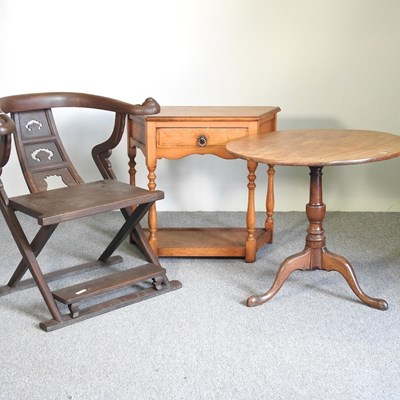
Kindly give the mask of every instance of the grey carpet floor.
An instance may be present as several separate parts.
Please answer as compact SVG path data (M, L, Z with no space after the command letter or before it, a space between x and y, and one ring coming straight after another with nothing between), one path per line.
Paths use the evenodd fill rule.
M37 323L50 317L37 289L33 288L0 298L0 399L80 400L127 399L286 399L367 399L394 400L400 398L400 228L400 213L328 213L324 225L327 232L329 249L348 258L354 268L360 284L367 294L388 300L389 309L383 312L369 308L358 301L341 275L322 271L294 272L274 299L260 307L246 308L244 301L250 295L265 292L272 283L280 263L286 256L303 249L306 224L304 213L276 213L276 231L274 244L260 249L255 264L246 264L242 259L160 259L171 279L179 279L183 285L182 289L49 333L40 330ZM95 258L100 254L98 244L106 245L121 219L111 213L108 217L80 220L61 225L39 259L46 271ZM159 224L165 226L244 226L245 213L164 213L159 215ZM5 284L19 259L18 251L1 219L0 266L1 284ZM118 252L127 259L133 255L133 263L142 263L141 257L127 241ZM28 219L21 219L31 236L36 229ZM258 223L262 224L263 214L257 213Z

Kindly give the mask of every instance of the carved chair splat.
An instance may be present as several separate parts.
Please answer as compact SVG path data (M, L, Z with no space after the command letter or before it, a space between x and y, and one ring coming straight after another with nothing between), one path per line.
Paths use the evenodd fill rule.
M53 319L39 323L42 330L50 331L149 298L180 288L181 284L177 281L169 281L139 223L154 203L163 198L163 191L151 191L120 182L116 178L109 157L122 138L127 115L147 115L159 112L159 106L156 101L150 98L140 105L133 105L109 98L87 94L65 93L40 93L5 97L0 99L0 175L10 156L12 137L13 135L22 171L30 193L9 198L0 179L0 208L22 257L8 284L0 288L0 296L37 285ZM44 274L36 259L59 224L63 222L120 209L125 221L113 239L96 261L75 266ZM113 130L109 138L92 149L92 156L103 180L85 183L70 160L58 133L52 111L56 107L82 107L114 112L115 118ZM149 263L138 267L109 274L103 277L79 283L69 287L53 290L48 286L52 281L101 266L108 266L122 261L122 257L112 255L130 233ZM34 239L29 242L17 217L18 211L36 219L40 227ZM48 190L46 179L52 176L60 177L66 187ZM142 282L151 282L146 288L121 295L118 290L136 285ZM96 303L82 308L83 301L95 297ZM58 303L66 304L70 313L63 314ZM21 279L29 269L32 278ZM100 297L110 293L116 293L116 297Z

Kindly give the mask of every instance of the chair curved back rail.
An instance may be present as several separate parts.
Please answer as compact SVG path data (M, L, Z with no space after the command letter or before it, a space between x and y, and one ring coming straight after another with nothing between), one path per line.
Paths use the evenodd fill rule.
M30 110L37 110L61 107L78 107L91 108L112 111L118 113L134 115L143 115L156 114L161 111L159 105L153 98L147 98L143 104L136 104L134 105L110 98L91 94L70 92L49 92L45 93L36 93L11 96L4 97L0 99L0 108L5 114Z
M0 296L37 285L52 316L51 320L41 323L41 328L48 331L151 297L179 288L181 284L177 281L169 281L141 227L140 222L154 202L164 197L163 192L136 187L117 181L109 157L122 138L127 115L144 115L158 113L161 107L150 97L142 104L133 105L106 97L80 93L53 92L11 96L0 98L0 175L10 156L11 138L13 134L20 163L30 194L8 198L0 179L0 208L22 256L20 263L6 286L0 287ZM44 274L36 259L59 223L106 212L120 208L124 218L124 223L110 243L96 261ZM84 183L67 154L57 130L52 110L57 107L80 107L98 109L116 113L113 129L107 140L92 148L92 156L103 179L97 182ZM108 277L82 282L72 287L51 291L48 283L66 274L70 275L100 266L107 266L123 260L120 256L111 256L128 234L147 259L149 264L113 274ZM81 301L90 297L95 297L146 281L152 280L152 287L137 291L81 309ZM36 219L41 227L30 244L16 216L16 210ZM67 187L49 190L46 179L54 175L60 177ZM56 301L67 305L71 313L63 315ZM29 269L33 279L21 279Z

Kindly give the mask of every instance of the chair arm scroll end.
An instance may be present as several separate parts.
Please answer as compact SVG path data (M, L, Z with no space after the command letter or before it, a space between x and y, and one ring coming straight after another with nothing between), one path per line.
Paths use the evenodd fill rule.
M157 114L160 112L161 108L157 101L149 96L141 105L135 105L131 112L129 113L132 115L146 115Z
M0 109L0 136L12 134L15 130L15 124L11 117L10 117L6 114Z

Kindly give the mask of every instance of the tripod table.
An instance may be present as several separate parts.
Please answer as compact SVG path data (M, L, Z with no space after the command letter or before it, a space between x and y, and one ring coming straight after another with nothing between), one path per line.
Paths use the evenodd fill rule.
M326 213L326 207L323 202L322 187L322 170L324 166L347 165L359 164L386 160L400 156L400 136L382 132L359 130L293 130L291 131L278 131L256 136L242 138L228 142L226 146L227 150L237 157L253 162L265 163L271 166L277 165L294 166L307 166L310 170L310 193L309 202L306 206L306 213L309 223L304 250L285 259L281 265L270 289L264 294L247 298L247 306L254 306L262 304L274 297L291 273L296 270L308 270L319 269L338 272L344 277L355 294L360 300L371 307L383 310L388 309L387 301L368 296L363 292L358 283L352 266L344 257L330 252L326 246L326 235L322 224Z

